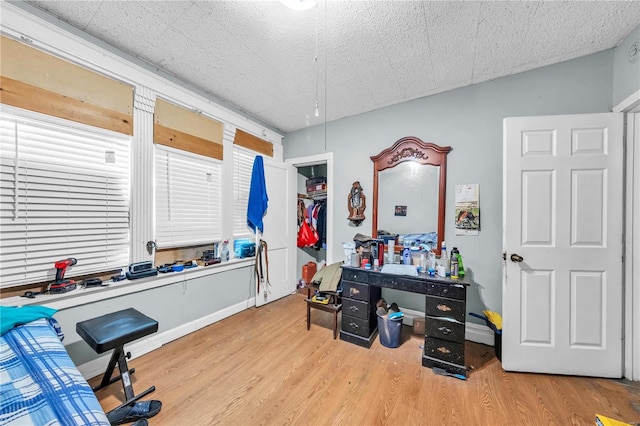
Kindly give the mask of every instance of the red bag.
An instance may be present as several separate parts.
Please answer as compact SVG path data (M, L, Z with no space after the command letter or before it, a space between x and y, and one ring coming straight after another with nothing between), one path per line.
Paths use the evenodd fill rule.
M297 241L297 246L300 248L312 246L316 244L319 240L319 236L317 232L309 223L307 210L305 208L304 213L304 218L298 232Z

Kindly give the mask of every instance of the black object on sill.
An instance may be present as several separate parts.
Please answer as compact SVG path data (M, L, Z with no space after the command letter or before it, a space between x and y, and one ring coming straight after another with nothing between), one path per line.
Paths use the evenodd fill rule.
M103 281L99 278L93 278L89 279L86 279L81 282L81 286L84 287L94 287L101 286L103 285Z

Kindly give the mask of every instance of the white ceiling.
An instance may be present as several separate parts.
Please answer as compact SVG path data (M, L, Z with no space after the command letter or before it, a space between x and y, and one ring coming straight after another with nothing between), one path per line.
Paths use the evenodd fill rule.
M331 121L414 99L567 60L614 47L640 23L640 1L507 1L319 1L318 6L306 11L293 11L276 1L35 1L28 2L121 50L141 59L187 83L232 105L285 133L324 122ZM314 117L316 95L319 99L320 117ZM318 61L314 63L317 30Z

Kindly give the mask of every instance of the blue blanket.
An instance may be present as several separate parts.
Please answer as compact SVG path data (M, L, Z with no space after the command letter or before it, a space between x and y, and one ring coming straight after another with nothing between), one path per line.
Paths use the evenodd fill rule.
M268 198L264 173L263 156L257 155L254 160L252 172L250 190L248 199L247 220L248 227L255 233L257 228L262 233L264 230L263 219L268 207Z
M13 328L0 338L0 409L0 425L109 425L107 418L91 388L73 363L50 323L56 321L52 318L48 319L43 318L24 325Z

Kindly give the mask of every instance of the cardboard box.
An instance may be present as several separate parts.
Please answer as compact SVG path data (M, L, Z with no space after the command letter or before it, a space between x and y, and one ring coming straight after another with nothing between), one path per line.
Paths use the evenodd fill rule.
M316 183L318 184L313 184L309 185L309 183L306 188L308 194L319 192L326 192L327 187L327 183Z
M307 193L312 194L310 193L322 192L326 191L327 187L327 178L323 176L319 176L321 177L316 177L310 178L306 180L306 185Z
M417 335L424 336L425 334L425 318L421 317L423 318L414 318L413 323L413 333Z
M311 185L322 184L322 183L326 184L327 180L327 178L323 176L319 176L321 177L316 177L310 178L306 180L306 184L307 186Z

